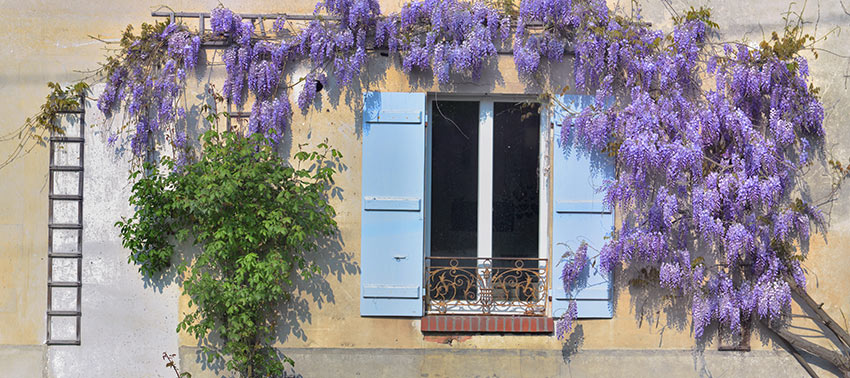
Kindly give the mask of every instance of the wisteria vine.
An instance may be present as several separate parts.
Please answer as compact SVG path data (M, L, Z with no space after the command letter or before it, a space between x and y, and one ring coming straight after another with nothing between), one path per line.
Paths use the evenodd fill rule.
M258 35L254 23L221 6L211 12L212 35L199 36L180 24L159 24L143 29L142 37L124 38L122 54L106 63L107 88L97 105L107 114L121 102L136 124L130 142L139 155L157 130L186 116L176 102L187 74L196 66L201 38L227 39L231 44L222 54L227 73L223 96L239 107L253 99L247 133L261 133L278 143L293 116L288 91L303 82L296 104L302 112L311 108L319 91L331 78L343 87L360 79L372 47L398 55L404 72L431 71L441 84L460 78L479 79L483 69L499 52L511 47L518 73L531 79L549 63L561 62L569 52L573 55L576 86L596 96L598 104L612 96L619 100L612 107L590 106L569 119L560 138L574 140L584 152L606 152L615 158L619 177L603 187L607 205L622 215L611 239L590 257L585 243L570 256L561 276L568 290L593 258L607 273L641 265L656 267L658 284L690 302L694 335L698 340L713 321L737 333L746 319L778 320L787 312L791 298L789 282L805 288L805 275L801 264L811 225L824 223L820 210L794 196L800 171L809 164L811 151L824 138L824 109L809 81L807 61L799 53L810 40L794 27L755 48L741 44L727 44L718 49L708 42L716 27L706 9L692 10L679 18L670 34L651 28L637 16L626 17L609 9L604 0L521 0L517 12L483 1L445 0L416 0L404 5L400 12L383 16L376 0L327 0L316 5L316 18L296 29L282 16L274 22L275 38ZM310 72L293 83L287 82L287 64L309 62ZM559 338L569 333L577 311L573 302L558 328Z
M192 74L198 62L201 39L198 35L191 33L184 25L176 23L158 23L154 24L143 24L139 35L133 34L133 29L129 25L120 42L121 49L114 55L108 58L101 71L107 82L106 88L99 98L97 106L108 117L118 105L122 103L126 122L123 128L131 128L129 143L134 154L139 155L146 153L151 143L152 136L159 132L168 130L174 144L181 148L185 141L185 134L178 133L174 127L177 122L185 120L186 115L185 108L178 103L184 89L187 76ZM110 137L109 143L113 143L121 136L120 132Z
M609 16L603 3L582 19L596 20L595 30L576 35L576 81L585 88L596 87L597 101L613 94L617 83L629 94L629 101L609 109L589 106L569 122L561 138L574 138L587 151L606 151L615 156L618 169L617 180L605 184L606 205L622 214L612 238L599 249L598 262L607 273L631 266L654 266L660 286L691 301L694 338L701 339L707 326L715 321L734 333L741 333L743 321L761 319L770 322L781 320L791 303L790 283L805 288L805 275L801 265L811 226L825 224L820 209L794 196L799 173L808 165L812 144L823 140L824 109L808 79L807 60L798 54L810 39L794 28L755 49L742 44L726 44L716 52L705 47L713 27L708 10L693 10L679 20L669 36L635 22L624 23ZM566 285L586 264L575 257L562 274ZM573 320L568 317L560 324L560 335L568 333ZM584 4L571 9L584 15L588 8ZM714 79L712 83L702 83L702 74Z

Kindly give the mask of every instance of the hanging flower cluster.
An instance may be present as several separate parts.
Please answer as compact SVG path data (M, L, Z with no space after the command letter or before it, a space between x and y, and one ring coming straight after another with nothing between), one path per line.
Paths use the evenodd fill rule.
M233 44L224 54L227 77L224 89L224 96L238 106L244 104L246 82L248 91L255 97L249 121L249 133L262 132L274 142L278 142L289 123L292 111L288 96L288 86L281 83L287 63L302 58L311 62L312 70L303 79L304 85L298 97L298 107L305 112L313 102L319 88L327 83L324 68L332 66L334 75L342 85L347 85L360 73L366 59L366 40L367 32L374 29L379 10L376 0L335 1L331 0L317 4L315 14L323 14L326 18L318 17L297 33L287 33L286 20L282 17L275 21L273 28L280 38L277 42L255 38L254 23L241 18L227 8L219 7L211 12L212 32L229 36Z
M210 21L213 34L228 36L233 44L224 51L223 58L228 76L222 89L225 98L238 106L244 104L246 87L255 97L248 125L248 134L261 133L275 143L279 142L291 116L291 108L284 88L280 88L281 76L290 53L287 45L265 41L255 41L254 36L254 23L248 20L244 21L230 10L220 7L212 10Z
M102 70L107 81L105 90L98 100L98 107L103 113L108 115L120 104L124 104L125 116L130 118L128 124L136 126L130 133L129 140L132 151L136 154L140 154L146 150L152 136L160 130L167 131L173 138L176 133L174 126L175 122L185 118L185 109L179 105L178 101L183 92L187 75L192 74L197 64L201 38L189 32L184 26L177 24L156 23L152 25L143 23L140 35L134 35L130 26L124 33L120 43L121 48L115 56L109 57ZM110 141L114 142L118 135L110 137Z
M713 321L739 332L743 320L752 317L774 320L784 315L790 302L789 277L804 287L803 256L795 247L809 239L810 224L822 222L819 210L801 200L792 200L796 176L808 162L812 146L822 140L824 110L808 80L807 61L783 40L797 41L799 29L757 50L743 45L727 45L718 51L708 50L706 42L715 27L707 10L692 10L678 20L670 34L649 28L639 17L624 17L609 10L604 0L522 0L512 39L509 12L482 1L444 0L415 0L405 5L400 12L383 16L376 0L327 0L316 5L316 18L297 30L289 30L283 17L273 23L278 39L259 38L252 22L221 6L211 11L212 32L233 42L223 54L227 73L224 96L238 106L245 104L248 92L254 99L248 133L262 133L279 142L292 114L285 75L288 62L310 62L296 105L306 112L330 76L343 86L356 81L365 67L368 43L374 34L375 46L399 55L405 72L430 70L442 84L456 77L478 78L486 64L511 41L519 73L532 77L548 62L561 62L569 50L573 51L576 83L580 89L595 93L598 105L613 97L621 100L612 106L588 106L569 120L563 129L562 139L575 139L583 152L607 152L615 158L619 173L617 181L605 184L606 203L623 215L611 239L591 258L584 244L560 276L568 290L592 258L607 272L642 264L657 267L660 285L690 300L696 338L702 337L705 327ZM122 100L136 123L132 144L138 154L152 132L184 115L174 105L184 78L197 62L199 38L178 25L158 25L122 42L123 54L107 63L108 86L98 105L106 113ZM569 332L576 314L574 302L558 329L561 336Z
M647 265L658 268L661 286L690 298L695 338L701 338L707 325L715 320L735 333L741 330L742 318L777 320L787 311L791 298L788 276L805 288L805 276L799 262L805 257L794 246L808 242L810 223L823 224L819 210L801 200L791 201L796 176L807 163L812 141L822 140L824 108L808 85L807 61L800 56L782 57L765 45L759 51L742 45L727 45L717 53L706 51L704 42L713 26L706 10L694 11L679 21L669 36L636 23L612 20L601 6L594 17L584 14L582 20L605 21L576 31L576 81L583 89L596 90L597 104L612 94L616 84L628 92L629 101L613 108L587 107L564 126L563 141L574 138L586 152L607 151L615 156L619 177L604 188L607 205L624 215L613 236L599 251L599 265L608 272L627 266ZM714 78L712 88L705 91L700 74L705 71ZM574 4L566 14L587 12L588 3ZM574 276L568 263L562 276L568 288ZM707 59L706 71L698 70L701 58Z
M556 62L562 61L569 43L581 45L586 48L575 50L590 53L598 38L594 33L579 33L583 30L608 26L608 9L605 0L580 1L560 0L525 0L519 4L519 16L514 36L514 61L520 73L530 75L536 72L543 58ZM577 82L581 84L585 81L581 80L577 71ZM577 65L581 65L578 55L587 54L577 54ZM582 39L576 39L579 34Z
M587 254L588 248L588 243L582 243L572 254L571 258L566 261L561 273L560 278L564 285L564 289L568 292L574 287L581 274L587 267L589 263ZM556 325L556 336L560 339L565 338L572 329L573 323L577 316L577 307L575 301L570 301L566 312L561 319Z
M399 52L402 57L402 66L406 73L416 70L432 70L440 83L447 83L453 74L470 77L477 80L485 63L498 53L498 47L510 37L510 28L511 20L505 14L481 1L470 2L455 0L424 0L407 3L399 13L393 13L377 23L376 38L376 45L386 45L391 52Z
M319 90L326 85L330 74L343 87L357 79L364 69L367 57L367 38L374 35L374 43L401 55L405 71L433 71L441 83L447 82L452 74L478 78L484 65L498 50L510 36L510 18L498 9L481 2L469 2L454 0L428 0L413 2L405 6L401 12L382 16L377 0L330 0L318 3L314 13L317 17L298 29L287 28L287 20L282 16L274 22L273 28L278 38L258 35L255 20L245 20L227 8L219 7L211 11L210 22L213 38L226 38L230 45L222 54L227 74L222 91L225 99L241 107L251 94L253 103L248 124L248 133L263 133L273 142L278 142L289 124L292 112L287 91L295 84L304 83L296 99L298 108L305 112L312 106ZM131 55L109 58L116 65L136 65L132 68L119 68L107 70L109 85L100 102L103 112L110 111L118 98L126 99L126 109L130 115L145 113L135 119L136 131L132 138L133 151L138 154L143 152L151 134L174 119L168 111L177 109L179 117L185 113L171 101L180 93L182 83L177 81L169 87L166 96L144 90L145 83L157 75L184 79L186 68L174 69L165 62L140 62ZM168 38L176 30L175 42L168 42L168 52L192 52L192 56L175 63L195 67L200 36L189 34L181 24L157 24L170 31L159 39ZM292 84L284 82L287 63L309 61L310 72ZM142 109L146 98L165 108L155 112L164 116L151 119ZM143 56L148 60L162 59L153 41ZM181 41L188 41L193 49L180 50L178 46ZM130 85L129 96L123 91L125 85ZM148 65L147 69L137 69L140 64ZM135 76L127 77L127 72L135 72Z

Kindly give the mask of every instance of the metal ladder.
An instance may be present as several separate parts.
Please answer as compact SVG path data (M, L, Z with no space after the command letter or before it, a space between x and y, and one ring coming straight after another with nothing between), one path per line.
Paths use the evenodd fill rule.
M74 128L68 128L65 135L58 135L52 131L49 140L50 151L49 164L49 191L47 313L47 345L80 345L81 314L83 205L85 110L85 97L80 95L80 109L59 111L58 115L75 115L79 117L76 134Z

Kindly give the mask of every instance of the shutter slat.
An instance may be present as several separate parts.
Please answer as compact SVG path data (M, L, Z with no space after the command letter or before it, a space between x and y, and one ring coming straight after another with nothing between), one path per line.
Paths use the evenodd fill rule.
M424 260L424 215L422 205L424 194L425 140L424 125L425 93L386 93L370 92L365 95L364 104L362 179L361 257L361 316L421 316L423 312L421 292Z
M420 298L420 286L403 286L381 285L365 285L364 288L363 297L368 298Z
M381 110L367 113L367 117L364 121L372 124L376 123L415 124L421 123L422 119L422 112L406 111L389 111Z
M554 211L557 213L585 213L606 214L610 214L611 212L607 210L603 210L604 206L601 201L561 201L554 204Z
M401 211L415 211L417 212L421 210L421 200L417 198L388 198L366 197L364 199L364 210L381 210L388 211L392 210Z
M568 251L575 251L583 241L598 249L605 243L605 236L611 231L613 224L613 213L603 205L604 194L599 191L606 179L612 179L614 175L613 165L608 157L601 154L592 156L582 153L573 145L564 145L561 140L561 127L569 113L557 110L552 121L556 125L554 135L556 148L553 158L553 258L556 263L553 268L552 297L552 313L555 318L565 315L570 299L576 299L579 318L608 318L612 317L610 280L607 274L603 273L597 263L586 267L570 292L566 292L559 278L565 262L559 260ZM593 103L593 96L565 95L562 102L572 109L569 112L575 114ZM588 250L589 258L596 254L593 250ZM570 139L566 143L574 143Z

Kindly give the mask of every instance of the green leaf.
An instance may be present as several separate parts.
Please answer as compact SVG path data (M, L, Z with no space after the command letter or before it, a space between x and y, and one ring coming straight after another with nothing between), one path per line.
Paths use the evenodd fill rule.
M229 359L225 366L241 372L248 366L260 376L276 375L289 360L274 354L261 358L251 351L267 350L274 339L269 326L275 314L265 309L276 308L291 296L293 269L307 279L320 272L319 267L307 260L325 235L332 235L337 225L333 218L335 212L327 200L330 187L326 182L314 182L312 177L329 177L336 173L334 166L324 161L329 147L325 142L316 147L322 151L302 150L295 154L293 161L309 160L315 165L297 170L274 152L261 134L247 139L231 132L218 133L213 130L204 133L204 147L199 159L177 171L171 169L173 161L164 158L162 167L147 162L129 174L133 184L130 202L135 208L134 214L117 222L123 245L130 250L129 261L137 265L144 276L153 277L173 268L183 275L183 293L189 297L189 309L176 328L215 345L215 349L203 348L210 362L222 358L221 350ZM189 239L200 248L192 248L186 244Z

